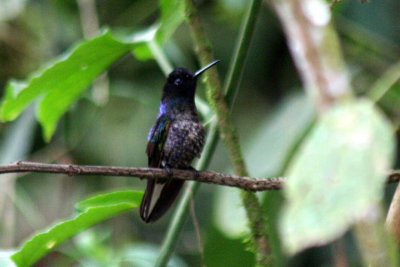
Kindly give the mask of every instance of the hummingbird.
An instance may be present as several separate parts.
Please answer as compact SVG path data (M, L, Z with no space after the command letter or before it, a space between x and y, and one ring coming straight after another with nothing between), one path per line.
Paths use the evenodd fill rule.
M148 167L155 168L165 168L173 176L171 169L195 170L190 166L195 157L199 157L203 148L205 140L205 131L204 127L200 121L195 104L195 94L198 77L205 71L221 61L217 59L194 73L185 68L177 68L170 73L163 88L159 109L159 113L156 121L148 135L148 143L146 149L146 153L148 157ZM154 222L164 215L177 197L184 183L184 180L171 179L148 179L146 190L141 203L140 210L140 217L146 223Z

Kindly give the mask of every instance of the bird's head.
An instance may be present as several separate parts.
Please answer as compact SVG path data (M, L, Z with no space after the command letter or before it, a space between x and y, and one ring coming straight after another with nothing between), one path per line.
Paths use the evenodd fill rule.
M185 68L178 68L171 72L168 77L163 89L163 95L162 99L182 97L194 101L194 98L198 77L206 70L218 63L221 60L216 60L199 70L194 73Z

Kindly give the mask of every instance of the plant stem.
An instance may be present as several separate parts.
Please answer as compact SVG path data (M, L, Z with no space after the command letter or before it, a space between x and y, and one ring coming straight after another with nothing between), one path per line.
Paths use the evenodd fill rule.
M289 48L307 93L313 98L320 115L336 101L346 99L352 96L350 88L350 83L343 59L341 54L340 45L337 35L330 21L332 15L326 2L322 0L317 0L313 1L309 0L273 0L271 2L274 7L284 29L288 42ZM314 19L318 16L311 16L307 8L315 4L319 11L315 8L313 12L318 13L320 20Z
M241 79L247 54L250 44L252 34L253 34L261 3L261 1L252 1L246 13L245 18L242 23L239 35L240 39L238 41L235 46L234 55L230 63L227 77L224 84L224 90L226 102L232 107L232 104L237 93Z
M381 99L400 78L400 61L389 67L373 85L367 94L372 101L377 102Z
M399 225L400 219L400 183L399 183L393 196L387 215L385 224L387 229L392 233L396 240L399 245L400 243L400 223Z
M174 249L178 239L180 232L184 225L186 219L189 212L189 205L191 198L195 196L200 186L200 182L190 182L186 188L183 195L180 199L172 219L158 257L156 262L155 267L161 267L166 266ZM215 119L210 126L209 133L207 136L206 144L201 158L198 162L196 169L201 170L205 169L209 164L214 153L219 139L218 132L218 125Z
M148 40L147 44L153 55L157 63L161 69L164 75L167 76L171 73L173 69L172 65L169 61L159 44L157 43L155 39L153 39L149 41Z
M242 66L248 50L252 31L253 32L256 19L257 11L260 5L261 0L255 0L250 4L249 9L244 19L244 22L238 39L232 64L237 66L231 66L227 77L231 77L226 80L225 91L226 94L233 96L232 91L237 87L243 68ZM192 195L195 195L199 187L199 183L193 182L185 192L181 199L175 212L155 266L159 267L166 266L175 245L188 213L189 202ZM188 18L188 25L196 24L196 26L191 26L193 32L199 31L201 40L197 40L196 34L193 34L194 39L198 53L204 53L204 56L198 56L202 66L212 61L211 51L211 47L202 29L199 18L192 12L196 10L190 1L186 1L186 11ZM210 128L205 150L202 157L197 166L197 170L202 170L208 166L215 149L219 137L218 126L220 126L217 121L213 121ZM207 73L205 73L208 89L209 98L218 98L225 106L225 113L228 117L229 108L226 108L227 105L224 99L225 97L222 92L217 72L211 68ZM255 207L259 207L256 211L260 217L259 224L263 227L264 223L261 214L262 211L257 199L250 197L245 197L245 203L251 202ZM226 97L231 108L234 104L230 97ZM264 229L259 236L266 239ZM209 101L215 106L215 100ZM244 163L242 159L241 163L244 168ZM255 199L256 203L252 203ZM219 88L216 90L212 89Z
M230 109L225 99L216 68L209 70L205 75L205 81L207 85L207 94L208 100L217 116L219 126L220 136L228 150L236 175L247 175L247 169L244 160L242 156L237 134L230 119ZM241 192L242 201L248 218L249 218L251 237L255 252L258 266L265 266L269 260L269 251L268 242L262 208L255 194L250 192ZM197 55L201 65L205 65L214 60L210 43L205 33L196 8L191 0L185 0L186 20L189 26ZM240 36L239 42L235 57L234 64L243 64L245 56L248 50L249 39L254 28L256 17L260 4L260 0L253 0L246 15L245 20L244 27L253 27L240 31L245 36ZM242 70L242 66L233 66L230 71L235 71L235 81L233 73L229 73L226 89L230 90L236 86L234 83L239 81L240 74ZM242 41L245 44L241 45Z
M376 207L377 213L375 218L370 218L360 222L355 225L355 230L356 238L365 266L384 266L393 267L398 266L398 258L397 247L393 237L389 235L384 226L383 209L381 204L380 207Z

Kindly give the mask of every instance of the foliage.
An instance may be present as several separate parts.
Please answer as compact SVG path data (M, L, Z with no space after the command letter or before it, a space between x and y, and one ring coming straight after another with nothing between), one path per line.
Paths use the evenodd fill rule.
M380 213L377 209L382 198L383 190L386 180L386 173L392 164L393 156L394 139L390 125L379 111L374 107L372 102L367 100L358 100L357 102L341 103L331 109L319 119L299 150L288 171L288 182L284 191L287 201L282 213L281 229L283 242L289 253L295 253L305 248L330 242L346 231L353 223L371 216L375 213Z
M11 258L18 266L30 266L47 253L69 238L75 235L85 229L95 224L117 215L123 212L137 207L140 203L142 196L142 192L130 191L121 191L100 195L78 202L76 206L78 211L80 212L75 218L64 221L55 225L45 232L37 234L31 239L26 242L19 251L12 255Z
M385 186L385 174L391 168L399 167L393 163L395 144L392 130L398 126L400 93L399 78L400 34L395 29L398 3L372 1L362 5L353 1L342 1L335 4L333 13L356 95L367 95L372 101L360 98L337 105L316 120L312 102L306 99L277 21L270 22L272 9L262 8L250 50L242 55L242 61L247 55L244 74L234 78L242 81L239 89L228 96L234 105L231 115L238 130L249 172L254 177L287 175L289 180L283 194L266 192L259 195L264 204L271 249L276 266L300 266L303 260L314 266L329 265L319 249L309 250L313 246L331 247L333 239L343 243L351 266L360 265L359 252L354 250L354 241L341 238L360 219L373 215L385 195L390 195L393 188ZM13 123L0 125L1 136L0 157L2 163L25 158L46 161L72 162L82 164L145 166L146 161L144 153L147 131L156 117L160 91L165 78L174 65L197 69L188 28L180 26L186 19L182 0L136 1L98 1L96 7L103 30L87 40L82 40L79 20L80 10L74 1L50 1L39 4L35 1L0 2L0 28L5 30L0 32L0 85L5 88L0 111L1 120ZM139 187L144 184L124 178L63 178L58 179L53 175L33 175L5 179L0 192L1 243L13 249L0 251L0 266L29 266L43 258L50 261L49 266L102 266L131 264L136 266L153 266L160 251L159 245L164 237L168 218L154 225L143 225L137 217L124 211L135 210L143 193L136 191L117 191L105 194L97 193L106 188ZM244 248L249 241L247 218L235 194L226 189L203 186L194 202L204 248L206 266L240 266L256 264L255 253ZM247 1L204 1L199 8L200 18L210 39L216 57L224 59L218 67L221 75L236 65L229 62L233 55L235 38ZM195 227L189 222L178 226L182 231L175 254L167 266L201 266L203 262ZM92 101L90 86L104 71L108 71L110 101L100 108ZM219 146L212 158L210 170L232 172L232 167L225 150ZM76 203L76 216L40 230L56 218L66 218L73 211L73 203L87 194L95 196ZM208 105L202 102L201 112L209 114L203 118L211 121L213 116ZM46 144L37 134L34 114L41 127ZM27 242L21 242L32 229L36 231ZM200 83L197 95L205 96ZM44 256L51 251L58 251L51 257ZM22 82L11 77L27 77ZM290 258L295 252L299 257Z

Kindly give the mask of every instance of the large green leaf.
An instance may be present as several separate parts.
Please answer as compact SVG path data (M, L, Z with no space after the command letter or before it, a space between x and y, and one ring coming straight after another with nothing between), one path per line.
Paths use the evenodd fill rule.
M44 232L36 234L36 235L24 244L20 250L11 256L12 259L19 267L30 266L43 256L60 244L69 238L89 227L130 209L135 208L139 205L142 197L142 192L130 191L122 191L100 195L77 203L77 209L83 212L73 218L57 224Z
M136 33L125 42L117 40L107 31L91 40L79 43L69 52L55 60L44 69L36 73L25 82L10 81L6 87L6 91L1 108L0 116L3 121L13 121L29 105L35 100L40 97L37 113L37 117L43 128L43 135L46 140L50 139L54 132L58 121L72 103L80 97L85 89L91 84L93 80L111 64L128 51L133 50L135 55L140 59L145 60L154 57L155 49L171 36L176 29L184 20L183 2L178 0L160 0L160 6L161 14L159 22L142 32Z
M79 98L82 93L98 75L102 72L112 63L128 51L132 49L134 43L123 42L119 41L112 37L110 33L107 31L102 34L88 41L83 41L73 48L72 51L60 57L42 71L38 72L25 83L21 83L11 82L7 85L5 97L1 109L1 116L2 120L7 121L13 120L30 104L38 97L42 97L37 113L38 119L42 126L45 139L48 141L54 132L57 122L72 102Z
M300 149L289 169L288 180L284 190L286 201L281 220L281 235L285 249L289 253L295 253L307 247L325 244L340 236L354 223L361 219L375 214L375 208L383 196L383 189L385 182L385 175L391 166L395 142L390 124L374 106L372 102L365 100L354 102L347 102L334 107L322 116Z

